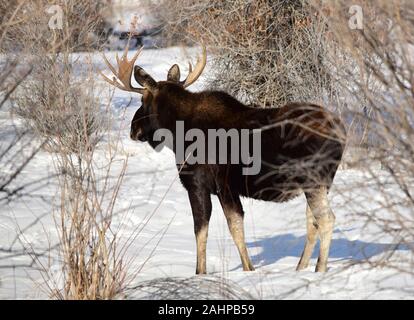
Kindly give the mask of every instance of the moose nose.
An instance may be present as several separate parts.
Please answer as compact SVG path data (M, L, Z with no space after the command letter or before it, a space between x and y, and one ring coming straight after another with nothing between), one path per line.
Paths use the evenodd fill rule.
M135 141L139 140L140 137L142 133L142 131L143 130L139 129L134 133L131 129L130 136L130 138Z

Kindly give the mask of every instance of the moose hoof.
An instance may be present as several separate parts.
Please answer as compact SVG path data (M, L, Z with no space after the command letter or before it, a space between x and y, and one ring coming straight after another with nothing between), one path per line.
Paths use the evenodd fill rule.
M298 264L296 268L296 271L301 271L307 268L309 266L305 264Z
M315 272L321 272L323 273L327 271L327 266L325 265L317 265L315 269Z
M243 267L243 271L255 271L255 269L253 265L249 265L248 267Z

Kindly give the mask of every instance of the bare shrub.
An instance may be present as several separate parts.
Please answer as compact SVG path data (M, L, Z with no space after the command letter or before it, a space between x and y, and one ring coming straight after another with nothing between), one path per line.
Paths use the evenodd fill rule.
M279 1L268 0L254 1L239 0L235 1L224 1L188 0L186 1L162 1L156 11L166 26L166 34L171 35L175 45L179 36L183 37L188 36L191 40L206 43L209 47L210 52L214 53L214 76L210 82L210 87L223 89L250 104L277 107L293 101L322 101L327 94L332 95L333 91L328 68L323 61L328 47L325 36L327 30L323 17L306 1L299 0Z
M356 139L350 142L351 146L359 145L364 150L357 165L364 173L365 180L360 187L365 193L361 200L361 209L353 212L364 219L367 226L376 226L378 240L387 237L393 239L395 244L394 248L374 261L367 261L373 266L382 266L391 267L401 272L412 274L412 257L414 238L414 203L413 199L414 181L414 101L414 4L410 1L363 1L359 3L363 11L363 30L355 30L348 28L350 1L324 2L323 9L327 16L332 37L346 57L348 63L332 70L342 95L347 101L347 109L342 111L352 120ZM411 253L402 258L394 257L398 248L403 248ZM368 211L363 203L370 203L371 207ZM381 166L372 166L375 159ZM341 59L341 56L331 56L332 59Z
M180 278L163 278L142 282L138 285L127 289L125 294L129 297L136 298L134 297L153 300L198 300L238 300L242 299L249 300L253 299L252 295L251 295L235 283L226 279L218 277L202 277Z
M15 183L21 173L37 153L42 145L42 141L33 142L29 130L16 125L14 123L6 125L6 120L0 117L1 128L0 157L0 164L1 168L0 179L0 204L13 201L17 197L22 195L25 191L26 185ZM0 56L0 115L7 115L11 107L10 97L15 93L32 71L31 65L23 67L21 62L17 57L6 56ZM4 13L12 6L12 2L4 1L0 5L0 48L3 48L5 44L5 35L11 26L20 26L21 22L15 17L21 10L21 6L14 8L14 15L8 15Z
M53 58L47 58L35 67L33 74L18 90L13 100L16 113L25 120L28 126L36 133L45 140L45 146L48 150L58 152L83 152L95 146L105 130L104 126L103 115L100 109L100 105L95 95L94 84L94 76L90 73L88 77L76 76L73 71L73 65L60 61L58 57Z
M122 257L118 250L117 231L112 228L111 224L118 192L126 169L126 159L117 159L116 175L114 179L113 169L117 153L116 144L111 140L107 148L98 152L104 153L104 157L96 157L98 143L103 135L108 133L110 116L109 112L101 109L95 85L96 72L88 67L88 60L72 53L76 50L92 50L97 43L88 40L90 32L99 32L98 7L105 1L89 1L69 0L61 4L64 15L64 28L60 30L49 30L48 25L49 16L44 12L52 2L39 0L2 5L0 10L6 10L5 15L23 19L20 25L12 25L2 33L7 45L3 48L5 53L16 61L29 66L31 72L13 93L11 100L11 110L22 119L27 131L33 133L46 149L53 152L54 163L59 185L58 193L60 197L54 212L55 224L61 241L57 247L62 261L61 268L62 274L58 282L49 283L53 276L37 257L36 252L28 252L38 264L52 297L62 299L112 299L121 293L126 272ZM22 13L14 13L21 3Z
M19 23L8 24L6 32L2 35L3 39L2 51L18 50L25 51L38 55L40 50L57 51L64 51L67 49L71 51L89 50L100 46L106 39L106 34L105 30L107 26L106 17L111 11L111 0L73 0L58 2L46 0L24 0L22 1L2 1L0 5L0 21L7 21L11 17ZM52 7L57 5L62 11L62 28L49 29L49 21L56 12Z
M113 299L123 292L126 273L126 268L117 237L117 229L112 227L112 219L117 196L126 170L126 159L121 160L121 164L117 178L113 180L112 171L115 161L116 150L111 150L109 145L106 151L110 154L109 161L104 164L104 171L97 170L93 151L84 154L82 158L67 154L61 154L55 158L57 167L63 173L59 176L60 196L60 205L55 217L56 225L59 230L63 263L62 267L64 284L63 289L54 290L53 294L56 298L81 300L88 299Z
M11 50L19 55L19 59L25 58L25 62L34 67L31 76L14 96L15 110L19 116L26 120L28 127L33 129L39 136L46 139L46 146L50 151L77 152L83 149L78 146L87 143L94 145L98 142L102 129L102 123L100 117L99 103L94 95L94 75L76 57L69 55L74 52L80 50L88 51L97 47L100 37L92 39L91 34L102 34L104 19L104 8L111 8L106 0L85 1L81 0L72 0L59 4L62 14L62 29L49 29L49 22L50 16L46 11L54 4L44 0L37 0L24 3L21 7L21 15L17 14L15 18L23 20L19 26L11 26L4 34L6 41L10 40L10 45L4 49ZM5 15L13 15L15 9L19 4L4 6Z

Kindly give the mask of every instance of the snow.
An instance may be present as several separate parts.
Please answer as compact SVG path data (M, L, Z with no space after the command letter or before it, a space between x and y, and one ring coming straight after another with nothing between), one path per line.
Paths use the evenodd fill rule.
M133 275L139 270L129 285L127 298L154 298L145 290L133 289L152 280L178 279L200 282L199 287L209 280L227 283L240 292L239 297L248 297L261 299L414 299L414 277L386 267L370 267L362 262L367 258L371 261L377 259L395 247L395 238L380 234L377 225L366 225L366 220L362 217L355 215L356 211L373 210L378 203L374 201L366 202L368 193L381 201L381 194L375 189L362 189L366 180L365 174L357 170L346 170L338 172L330 197L337 219L331 248L328 273L314 273L317 255L316 247L309 269L299 272L294 271L303 247L306 234L305 221L305 198L301 196L289 202L280 204L243 199L245 213L246 241L256 272L243 272L238 254L229 232L217 198L213 196L213 210L209 233L207 253L208 276L194 277L196 257L192 215L186 191L179 182L172 152L167 150L157 153L146 144L133 142L129 138L129 123L140 102L140 97L116 89L111 108L114 119L113 134L121 133L121 145L120 156L129 156L127 172L120 191L113 223L119 228L121 241L136 236L128 250L129 270ZM46 280L59 282L60 259L55 250L47 251L57 243L57 233L53 219L53 205L57 200L57 182L51 177L54 171L51 154L41 151L20 176L18 181L32 181L50 176L39 188L29 190L29 195L0 208L0 298L48 298L40 269L45 268L54 280ZM193 57L200 49L169 48L160 50L144 50L138 63L157 80L165 79L169 66L179 61L182 71L186 71L188 57ZM408 247L399 246L391 259L409 260L412 254ZM110 92L108 86L101 80L101 96L103 106ZM32 259L28 253L35 251L44 265L31 264ZM104 69L100 55L91 56L93 64L98 68ZM2 113L1 131L14 120ZM204 77L191 90L203 90ZM220 291L215 287L209 297L220 297ZM101 160L105 159L104 146L97 153ZM192 298L203 297L200 290L194 290ZM114 62L115 52L108 52L107 56ZM385 174L378 169L378 176L386 178ZM85 58L88 54L79 54L79 58ZM147 223L140 233L141 223ZM131 106L125 109L131 98Z

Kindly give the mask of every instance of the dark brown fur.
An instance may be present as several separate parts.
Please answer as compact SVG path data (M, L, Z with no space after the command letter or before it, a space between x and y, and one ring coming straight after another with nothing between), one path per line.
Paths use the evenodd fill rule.
M147 141L154 147L158 144L152 140L153 133L160 128L166 128L175 133L176 121L184 121L185 129L198 128L207 134L207 129L255 129L262 128L262 164L260 174L251 176L242 175L242 164L206 164L184 165L180 174L180 180L188 192L194 219L194 227L196 236L207 227L211 213L211 194L217 195L222 205L231 230L242 257L244 270L253 270L250 260L243 261L247 253L243 253L244 248L244 238L232 232L232 224L236 217L243 219L243 211L240 200L240 196L262 200L279 202L288 200L304 192L309 199L315 190L320 190L322 186L329 190L343 153L344 128L339 120L321 107L312 104L292 103L280 108L268 109L254 108L246 106L226 93L214 91L206 91L198 93L192 93L184 89L180 84L170 81L156 82L141 70L135 69L135 79L142 85L152 88L143 95L142 106L136 113L131 124L131 138L135 140ZM197 237L199 252L196 273L205 273L205 257L203 258L204 235L200 241Z

